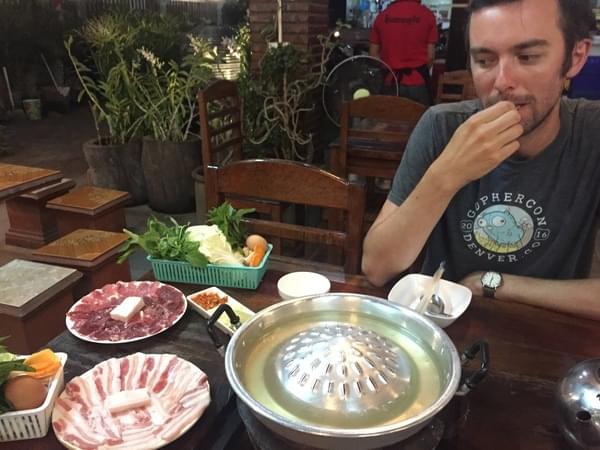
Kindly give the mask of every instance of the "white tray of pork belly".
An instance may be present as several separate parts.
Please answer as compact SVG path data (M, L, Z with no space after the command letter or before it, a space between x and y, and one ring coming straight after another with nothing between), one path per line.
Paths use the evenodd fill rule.
M179 321L186 311L187 305L186 298L182 292L172 286L158 282L145 281L111 283L95 290L83 297L71 307L66 316L66 325L68 330L82 340L99 343L124 343L140 340L157 334L169 328Z
M118 450L123 449L156 449L168 444L183 434L200 418L210 402L210 390L206 374L190 362L171 354L150 354L136 353L119 359L113 358L102 362L79 377L75 377L69 382L56 402L52 417L52 425L57 438L68 449Z

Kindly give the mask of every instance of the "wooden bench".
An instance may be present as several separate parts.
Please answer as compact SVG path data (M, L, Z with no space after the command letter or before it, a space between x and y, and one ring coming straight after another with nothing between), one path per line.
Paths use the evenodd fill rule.
M53 242L34 251L31 256L33 260L67 267L79 270L83 274L83 278L76 292L77 298L105 285L119 281L131 281L131 274L128 262L120 264L116 263L120 249L127 238L127 234L111 232L101 230L79 229Z
M7 213L9 221L9 228L5 236L5 244L28 248L38 248L58 238L59 234L54 212L46 208L46 203L56 197L64 195L76 185L75 181L67 177L61 180L9 199L6 202Z
M53 338L65 330L65 314L74 302L74 288L83 275L78 270L16 259L0 267L0 334L8 337L4 343L11 352L25 354L34 352Z
M63 236L78 229L91 229L120 232L125 226L125 217L124 206L131 200L131 196L127 192L90 186L83 186L68 193L50 200L46 206L55 212L59 235Z

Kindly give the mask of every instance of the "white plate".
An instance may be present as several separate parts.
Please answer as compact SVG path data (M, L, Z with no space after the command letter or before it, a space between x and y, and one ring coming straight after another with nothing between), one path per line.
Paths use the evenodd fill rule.
M445 311L450 317L429 314L425 311L424 315L443 329L451 324L464 313L470 304L472 295L471 291L466 287L459 284L441 279L439 286L438 293L445 303ZM409 274L402 278L393 286L388 295L388 300L414 310L418 306L419 298L423 293L428 284L432 280L431 276L420 274Z
M210 403L210 388L205 374L193 364L175 355L135 353L126 357L117 359L113 358L100 363L79 377L73 378L57 400L52 415L52 425L57 438L66 448L75 449L81 447L72 436L82 439L84 432L96 440L91 446L101 449L155 449L174 441L196 423ZM113 393L140 388L147 388L152 401L150 405L113 414L106 410L103 398ZM107 442L108 438L107 427L117 437L112 444ZM121 379L122 364L127 360L128 373ZM162 375L166 373L167 382L162 389L158 389ZM127 384L123 390L122 379ZM80 414L85 409L88 414ZM147 374L144 381L143 373Z
M173 286L154 281L144 281L120 282L106 285L104 287L91 292L83 297L70 308L66 316L66 327L75 336L83 340L96 343L107 344L119 344L137 341L151 337L168 329L178 322L185 313L187 308L187 302L184 294ZM146 289L153 287L158 289L166 286L170 290L179 294L181 302L183 306L182 312L171 321L160 329L154 332L130 338L116 340L102 339L96 339L86 334L83 334L75 328L75 321L68 315L77 309L78 305L90 301L91 295L99 295L93 293L98 293L104 298L108 298L114 295L118 295L121 301L130 296L143 296ZM110 311L120 303L116 303L109 309L107 309L108 320L120 329L130 322L124 323L112 320L109 315ZM126 294L115 293L113 290L119 288L126 290ZM152 298L152 294L148 296Z
M226 297L226 304L228 304L240 318L240 325L250 319L255 313L244 305L218 288L216 286L190 294L187 298L190 306L204 317L209 319L219 306L208 309L204 308L192 300L195 296L207 293L216 294L221 298ZM235 328L232 326L228 316L224 313L216 323L216 326L224 332L231 335L235 332Z

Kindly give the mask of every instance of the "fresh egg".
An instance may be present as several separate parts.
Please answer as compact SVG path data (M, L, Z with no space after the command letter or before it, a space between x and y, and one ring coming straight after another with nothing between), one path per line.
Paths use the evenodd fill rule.
M259 235L253 234L255 235L250 235L246 240L246 245L250 250L254 250L255 249L257 245L262 245L265 249L267 246L267 242L265 238Z
M11 379L6 382L4 386L4 397L17 411L37 408L43 404L47 395L47 389L46 385L43 381L27 376L21 376Z

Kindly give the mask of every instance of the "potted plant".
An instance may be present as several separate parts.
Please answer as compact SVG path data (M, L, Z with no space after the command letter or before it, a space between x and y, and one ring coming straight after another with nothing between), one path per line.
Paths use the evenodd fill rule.
M66 42L67 52L74 66L82 88L80 99L85 95L90 104L96 127L97 137L83 144L83 149L86 160L89 166L88 177L91 183L98 186L129 191L135 204L144 203L147 199L146 183L141 165L142 153L141 136L145 135L144 124L144 113L137 106L134 101L136 87L132 79L132 61L136 60L137 50L143 41L161 55L177 57L179 50L180 34L177 21L169 16L130 14L105 14L89 21L78 34L92 62L88 65L75 56L73 36L69 37ZM105 131L101 132L102 125Z
M265 54L260 62L260 70L257 76L242 75L239 81L244 107L244 131L251 145L265 147L265 142L277 158L303 161L312 164L314 156L313 136L305 125L305 114L316 111L316 92L325 80L327 63L335 46L332 41L335 33L333 32L327 36L318 36L321 46L321 60L315 71L309 70L310 61L306 54L294 46L284 42L270 43Z
M95 80L91 69L75 57L72 51L73 38L69 37L66 44L68 54L74 66L82 88L79 99L86 95L93 115L97 136L83 144L83 152L89 167L87 173L89 182L96 186L127 191L131 194L134 204L144 203L147 198L145 182L141 168L141 142L137 137L137 132L142 123L141 116L135 107L128 94L127 80L122 76L127 70L122 62L114 66L108 71L105 79ZM103 122L106 126L107 133L103 135L100 127Z
M141 60L139 65L134 66L133 73L136 95L135 104L144 114L144 127L150 132L143 138L142 165L147 185L149 203L152 209L163 212L174 213L190 212L194 207L194 185L191 172L202 163L199 138L192 130L197 116L196 95L198 89L204 87L213 76L213 66L216 56L214 50L202 39L189 35L189 47L181 65L174 61L163 62L152 52L146 48L138 49Z

